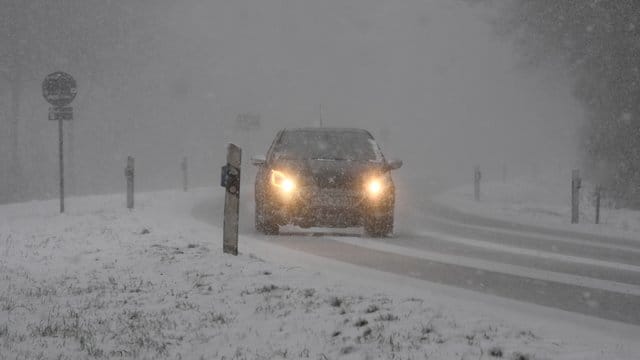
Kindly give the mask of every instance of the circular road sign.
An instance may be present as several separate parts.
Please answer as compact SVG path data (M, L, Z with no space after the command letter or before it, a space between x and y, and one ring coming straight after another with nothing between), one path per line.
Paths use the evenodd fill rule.
M68 106L74 99L77 93L76 81L72 76L66 73L58 71L46 76L42 84L43 98L52 105L58 107Z

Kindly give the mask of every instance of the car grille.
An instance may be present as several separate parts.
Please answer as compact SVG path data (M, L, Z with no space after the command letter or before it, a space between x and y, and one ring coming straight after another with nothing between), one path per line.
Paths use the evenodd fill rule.
M326 189L351 188L355 185L356 179L352 176L338 172L321 172L323 173L313 175L313 180L316 186L320 188Z
M340 189L328 189L310 189L307 194L306 200L308 201L308 205L315 208L343 208L354 207L360 204L361 200L361 196L357 192Z

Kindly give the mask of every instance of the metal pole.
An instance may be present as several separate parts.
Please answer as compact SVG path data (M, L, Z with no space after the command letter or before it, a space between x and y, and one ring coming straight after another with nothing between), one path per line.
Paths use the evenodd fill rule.
M58 122L59 134L59 177L60 177L59 181L60 205L60 213L64 213L65 208L64 205L64 155L63 132L63 121L62 116L59 116Z

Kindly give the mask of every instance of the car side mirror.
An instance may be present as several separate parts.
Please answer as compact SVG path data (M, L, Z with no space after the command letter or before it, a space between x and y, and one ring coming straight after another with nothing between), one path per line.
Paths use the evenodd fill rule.
M257 155L251 158L251 160L252 164L256 166L261 166L265 164L266 162L266 157L263 155Z
M401 160L395 159L387 163L387 168L389 171L398 169L402 167L403 163Z

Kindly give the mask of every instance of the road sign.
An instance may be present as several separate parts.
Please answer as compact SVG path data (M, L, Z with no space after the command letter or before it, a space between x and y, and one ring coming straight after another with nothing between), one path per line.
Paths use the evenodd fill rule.
M73 120L73 108L71 107L51 107L49 110L49 114L48 119L51 120Z
M63 107L69 105L75 98L77 94L77 85L75 80L70 74L59 71L46 76L42 84L42 88L43 96L47 102L57 107Z
M64 213L64 174L63 129L63 120L72 120L73 116L73 108L68 106L75 98L77 94L77 86L76 82L72 76L66 73L58 71L46 76L42 84L42 91L44 99L53 106L50 110L48 116L49 120L58 120L59 146L59 169L60 191L60 212Z
M241 130L247 130L260 129L260 114L242 113L244 114L238 114L236 118L236 122L235 126Z

